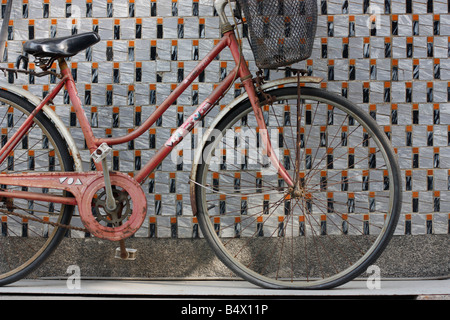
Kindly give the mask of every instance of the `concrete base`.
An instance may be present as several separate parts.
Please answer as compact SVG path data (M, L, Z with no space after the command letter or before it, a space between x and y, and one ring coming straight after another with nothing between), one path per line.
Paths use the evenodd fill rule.
M174 312L173 308L179 306L175 311L179 314L182 307L196 301L197 305L206 305L208 299L246 299L245 303L255 304L261 299L286 299L287 303L280 305L284 308L276 311L298 311L298 305L291 299L365 299L424 299L450 300L450 280L424 280L418 281L382 280L378 289L369 289L365 281L352 281L338 288L330 290L274 290L262 289L244 281L178 281L156 280L151 281L135 280L113 280L109 279L91 280L82 279L77 287L65 280L22 280L11 285L0 287L0 301L4 299L63 299L121 299L159 299L155 306L168 312ZM169 309L162 308L160 299L170 299ZM190 299L184 301L182 305L173 304L176 299ZM336 308L330 308L331 312L336 316ZM321 313L328 311L326 307ZM409 310L409 306L403 312ZM92 311L98 311L94 307ZM169 317L165 312L164 316Z
M115 251L119 244L100 240L96 238L76 239L67 239L63 241L54 254L50 257L46 263L33 273L32 277L66 277L71 274L67 271L70 264L79 266L82 277L122 278L171 279L225 279L233 276L229 270L219 261L204 239L160 239L134 238L126 240L126 247L137 249L137 258L133 261L124 261L114 258ZM450 235L413 235L411 236L394 236L388 247L376 263L380 268L382 278L437 278L450 277Z

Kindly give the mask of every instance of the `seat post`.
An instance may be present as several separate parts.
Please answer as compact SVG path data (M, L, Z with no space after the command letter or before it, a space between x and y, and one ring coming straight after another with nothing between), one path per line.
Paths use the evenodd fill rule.
M62 57L58 59L58 63L61 71L62 74L64 69L65 70L69 68L65 59L65 58Z

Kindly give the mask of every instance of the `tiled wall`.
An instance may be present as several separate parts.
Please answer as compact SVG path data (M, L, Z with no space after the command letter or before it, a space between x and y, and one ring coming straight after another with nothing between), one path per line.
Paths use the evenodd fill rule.
M403 211L396 234L449 234L450 190L450 61L450 0L318 0L319 12L317 35L312 58L297 65L326 80L322 85L329 90L343 94L374 115L389 133L400 160L404 193ZM34 38L61 36L96 30L103 40L90 50L71 58L70 62L85 109L97 135L122 135L144 120L196 64L209 50L220 37L219 24L210 0L14 0L7 45L7 61L12 63L21 51L22 41ZM190 163L177 164L169 157L143 186L148 196L148 220L136 236L178 237L182 238L195 236L198 231L190 206L188 184ZM203 101L224 72L233 68L230 53L224 52L178 100L149 132L130 144L114 148L112 168L131 173L147 161L166 140L182 118L190 115L198 102ZM54 100L57 111L83 148L83 138L65 97L61 96ZM53 84L52 79L20 77L11 80L41 97ZM221 103L227 105L240 90L236 87L236 91L228 94ZM274 79L284 74L272 71L265 76ZM81 153L89 168L89 156L86 149ZM252 56L246 43L245 54ZM255 70L254 63L250 62L251 69Z

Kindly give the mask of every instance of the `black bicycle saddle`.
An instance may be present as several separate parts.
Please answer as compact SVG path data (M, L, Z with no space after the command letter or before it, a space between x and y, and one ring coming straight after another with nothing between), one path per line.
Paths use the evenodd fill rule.
M25 52L34 56L41 58L47 57L54 58L74 56L81 51L99 42L100 38L98 34L94 32L86 32L88 33L83 33L65 37L31 40L24 43L23 48Z

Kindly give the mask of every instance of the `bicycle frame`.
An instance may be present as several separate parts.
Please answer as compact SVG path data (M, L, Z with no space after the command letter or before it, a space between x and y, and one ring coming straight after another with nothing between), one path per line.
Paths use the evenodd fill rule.
M232 71L226 77L173 134L150 160L143 167L134 177L139 184L143 183L148 176L167 156L208 112L212 109L233 83L239 77L247 93L256 117L265 151L278 173L286 182L290 186L294 186L294 182L278 159L272 148L252 78L245 59L242 55L233 28L225 32L221 40L200 62L194 69L151 115L146 119L144 123L127 135L108 138L99 138L95 136L82 106L70 69L63 58L58 60L61 71L62 78L57 85L36 108L8 142L3 147L0 151L0 163L4 160L30 128L34 118L48 102L52 100L64 86L68 93L85 138L87 147L92 154L103 142L111 146L126 143L139 137L151 127L155 122L207 67L221 51L228 47L231 52L236 65ZM2 184L21 186L33 185L38 187L60 189L68 191L75 196L83 192L80 186L89 184L92 179L96 179L103 174L101 163L95 163L97 172L61 173L31 173L2 175ZM77 204L76 199L70 197L52 196L21 191L0 191L0 196L21 198L31 200L38 198L42 201L57 202L67 204ZM60 180L70 176L72 180L79 179L80 184L63 184Z

